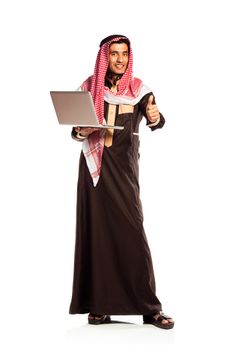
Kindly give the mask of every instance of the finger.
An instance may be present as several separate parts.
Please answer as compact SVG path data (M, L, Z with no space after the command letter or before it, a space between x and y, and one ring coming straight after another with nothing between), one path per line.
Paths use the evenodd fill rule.
M153 104L154 96L152 95L150 95L148 101L147 106L151 106Z
M152 122L154 122L158 120L160 118L158 117L151 117L150 120Z
M81 127L81 133L88 134L93 133L91 132L95 131L95 128L89 127Z
M147 110L147 114L150 115L155 114L159 114L159 110L156 106L155 108L153 107L149 107Z
M149 109L152 110L159 110L157 106L158 105L152 104L154 105L149 105Z
M159 111L157 109L155 110L148 110L148 115L150 116L159 115Z
M86 128L81 128L87 131L93 131L98 130L98 128L92 127L84 127Z
M150 111L149 114L149 116L154 116L152 117L156 116L159 116L159 112L157 111Z

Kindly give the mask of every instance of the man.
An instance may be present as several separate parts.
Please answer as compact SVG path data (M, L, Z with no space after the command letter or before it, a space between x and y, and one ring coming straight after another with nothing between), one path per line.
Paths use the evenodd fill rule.
M165 122L156 105L154 96L148 87L144 85L140 79L133 77L132 72L133 55L129 39L122 35L112 35L102 40L96 62L94 73L82 84L81 89L90 91L92 95L99 122L111 125L125 126L123 130L87 128L73 127L72 136L75 140L82 141L82 150L80 158L77 194L77 215L73 291L69 313L74 314L80 314L89 313L88 322L95 325L111 322L110 315L143 315L143 321L165 329L173 328L175 322L168 316L164 315L161 304L155 293L155 281L151 255L143 225L143 216L139 193L138 170L139 132L139 124L144 115L151 130L161 128Z

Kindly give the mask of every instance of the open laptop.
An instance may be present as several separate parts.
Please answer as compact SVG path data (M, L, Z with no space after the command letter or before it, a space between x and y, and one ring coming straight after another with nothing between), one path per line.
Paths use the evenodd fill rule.
M101 128L124 129L124 126L102 125L99 123L98 118L96 114L93 101L90 92L78 91L50 91L50 93L57 117L60 124L76 126L87 127Z

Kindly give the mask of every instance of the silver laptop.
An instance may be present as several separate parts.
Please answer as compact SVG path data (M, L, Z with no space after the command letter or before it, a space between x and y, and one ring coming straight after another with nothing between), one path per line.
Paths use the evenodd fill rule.
M76 91L50 91L50 93L57 117L60 124L85 127L104 128L120 129L124 129L124 126L101 125L98 120L95 110L93 101L90 92Z

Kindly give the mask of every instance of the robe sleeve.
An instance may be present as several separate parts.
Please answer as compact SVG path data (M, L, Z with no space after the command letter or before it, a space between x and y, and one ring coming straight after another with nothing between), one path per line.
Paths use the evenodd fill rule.
M146 125L151 128L152 132L153 131L157 129L162 128L165 123L165 119L161 113L160 114L160 119L154 123L151 122L148 118L146 112L146 108L150 95L153 95L154 97L154 101L153 104L156 104L155 100L155 96L152 94L154 93L148 93L140 100L139 105L140 110L146 119L147 122Z

